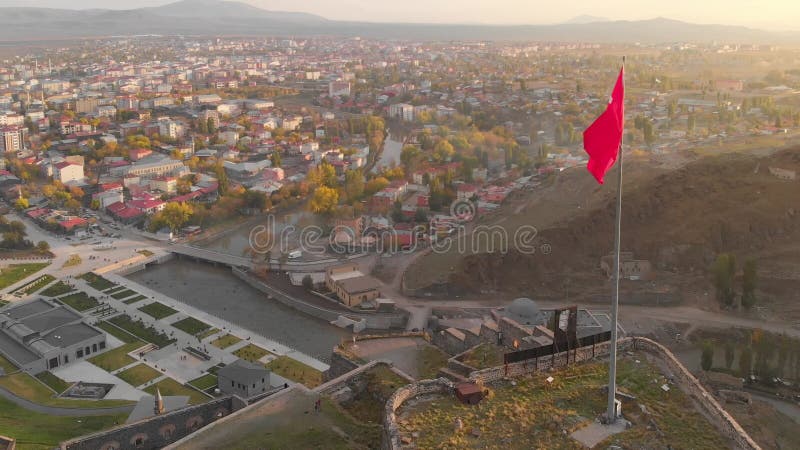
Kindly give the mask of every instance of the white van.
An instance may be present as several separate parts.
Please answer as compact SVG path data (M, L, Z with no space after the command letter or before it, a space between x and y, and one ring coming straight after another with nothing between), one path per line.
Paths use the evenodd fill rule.
M302 252L300 250L296 250L294 251L293 251L288 254L288 259L297 259L301 257L302 256Z

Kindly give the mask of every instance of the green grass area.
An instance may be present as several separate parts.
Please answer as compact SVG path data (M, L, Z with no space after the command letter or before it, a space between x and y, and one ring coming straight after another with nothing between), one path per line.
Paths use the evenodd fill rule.
M440 396L412 403L400 409L398 423L403 436L411 439L415 448L486 448L505 441L510 448L543 448L582 449L582 445L565 434L585 426L606 409L606 396L601 389L607 382L607 365L603 363L590 363L571 366L557 371L516 379L516 385L507 382L485 387L489 393L477 407L463 404L452 395ZM623 448L727 448L728 444L717 431L700 413L693 409L691 400L675 385L666 393L659 387L667 381L663 374L642 355L635 355L640 364L629 358L620 360L617 383L620 390L635 396L636 400L623 407L626 418L632 423L632 427L601 442L594 448L608 448L613 445ZM454 430L453 423L459 417L465 426L460 430ZM480 436L472 436L470 432L475 428L480 429ZM546 381L546 374L555 378L551 384ZM648 413L643 412L639 405L644 405ZM411 433L419 433L415 439Z
M420 347L417 354L417 363L418 379L432 379L436 378L439 370L447 365L448 356L436 347L429 345L425 345Z
M75 417L57 416L41 414L25 409L3 398L0 398L0 435L12 437L17 440L16 447L21 450L49 450L57 447L60 442L76 437L110 428L125 421L127 414Z
M90 409L119 406L133 404L129 401L119 400L83 400L63 398L57 398L55 394L46 386L36 378L26 373L19 372L12 375L0 377L0 386L12 392L16 395L37 404L56 407Z
M73 287L63 281L59 281L41 292L41 295L52 297L56 297L73 291L74 289Z
M159 302L154 302L137 309L156 319L161 319L172 315L177 313L178 311L170 307Z
M205 375L190 381L187 383L198 389L205 391L214 387L217 386L217 376L213 374L205 374Z
M2 308L2 307L7 305L11 302L4 300L0 300L0 308Z
M116 375L134 387L139 386L162 375L158 370L152 368L146 364L140 363Z
M224 349L233 345L243 340L231 334L227 334L211 342L211 344L221 349Z
M126 366L135 362L135 360L127 354L145 345L145 343L141 341L133 341L117 348L105 352L89 359L89 362L107 371L112 371Z
M73 267L81 264L82 262L82 258L77 254L71 254L68 259L62 266L62 268L64 268Z
M483 343L464 356L463 362L468 365L477 369L481 369L499 366L503 364L503 350L501 347L488 343Z
M108 320L113 324L119 327L140 339L144 341L152 343L162 348L173 343L175 340L170 338L152 326L147 326L140 320L135 321L126 315L121 315Z
M87 272L79 277L83 279L92 287L98 290L102 291L109 288L116 286L116 284L109 281L101 276L96 274L92 272Z
M27 263L25 264L12 264L7 267L0 269L0 289L3 289L33 275L49 265L49 263Z
M56 279L55 277L49 274L46 274L25 285L16 291L16 293L27 295L31 294L42 288Z
M211 328L211 326L199 320L192 317L188 317L173 323L172 322L172 326L189 334L193 336L206 331Z
M285 378L302 384L310 388L314 388L322 383L322 372L286 356L280 356L270 362L265 366L275 373Z
M45 371L38 374L36 377L59 394L63 393L67 389L71 386L71 384L63 380L49 371Z
M129 333L107 322L103 321L97 323L96 326L107 332L109 334L119 339L124 343L129 343L137 341L137 338Z
M78 311L85 311L100 305L96 298L90 296L84 292L80 291L75 293L64 296L57 299L58 301L70 306Z
M189 403L192 404L197 404L204 403L210 400L209 397L194 389L183 385L171 378L167 378L146 388L145 392L155 395L157 388L163 396L190 396Z
M143 250L139 250L136 252L146 257L150 257L154 255L155 254L151 251L146 249L141 249Z
M115 293L110 296L113 298L119 300L138 294L136 292L129 289L125 289L123 290Z
M137 296L123 301L123 303L128 304L132 304L138 302L147 298L145 295L137 295Z
M18 368L1 354L0 355L0 368L2 368L5 373L8 374L14 372L18 370Z
M252 362L256 363L260 359L267 355L272 354L265 349L264 349L253 344L249 344L233 352L234 355L242 359Z
M364 423L370 423L381 424L386 402L391 395L400 387L408 384L408 381L398 375L385 366L379 365L367 371L364 375L366 382L363 391L355 394L352 399L342 404L343 408L355 418Z
M124 286L118 285L114 285L114 286L108 289L102 290L106 294L112 294L128 289Z

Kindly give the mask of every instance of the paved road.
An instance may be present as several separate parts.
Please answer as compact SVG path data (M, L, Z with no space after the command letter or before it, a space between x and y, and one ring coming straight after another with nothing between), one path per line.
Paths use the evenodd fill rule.
M1 387L0 388L0 396L1 396L23 408L39 413L44 414L58 416L93 416L106 415L125 414L129 413L133 410L135 405L122 406L105 408L82 409L80 408L66 408L49 406L38 404L17 396Z

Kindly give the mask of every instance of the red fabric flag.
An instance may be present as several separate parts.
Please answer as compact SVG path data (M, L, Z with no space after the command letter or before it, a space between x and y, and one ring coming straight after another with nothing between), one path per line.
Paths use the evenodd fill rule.
M611 99L606 109L583 133L584 141L584 148L590 157L587 168L600 184L604 183L604 175L613 165L617 159L623 133L624 123L624 66L620 72L612 93Z

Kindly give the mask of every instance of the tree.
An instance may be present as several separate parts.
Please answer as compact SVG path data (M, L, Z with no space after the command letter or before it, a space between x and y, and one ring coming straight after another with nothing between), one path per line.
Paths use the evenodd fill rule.
M655 135L653 125L649 119L645 119L643 126L643 135L646 145L651 146L655 141Z
M701 366L703 370L707 371L711 369L713 364L714 349L712 343L709 341L704 341L702 347L701 362Z
M733 286L733 281L736 264L734 255L730 254L719 254L712 268L713 283L716 290L716 297L719 302L724 305L729 306L733 305L735 297L735 292Z
M256 209L262 211L267 208L269 200L265 194L257 191L246 190L243 197L244 201L244 205L248 208Z
M23 210L29 208L29 200L23 197L19 197L15 202L15 208L18 210Z
M312 212L320 214L329 214L334 211L338 203L339 195L336 189L325 186L319 186L314 192L310 202L310 207Z
M350 203L357 201L363 196L365 188L365 182L363 174L360 170L348 170L345 174L345 186L344 188L347 199Z
M751 374L752 366L752 350L750 346L746 346L748 347L743 348L739 356L738 369L739 367L739 375L743 377L747 377Z
M389 185L389 180L383 177L376 177L366 183L364 191L366 195L370 196L380 191Z
M400 160L402 164L405 168L408 173L411 173L415 171L420 157L420 149L416 146L411 145L407 145L402 148L400 156Z
M757 281L757 265L756 261L752 259L747 259L743 267L742 288L742 306L748 309L752 308L756 302L755 292Z
M183 227L189 220L192 214L192 208L190 204L183 202L169 202L159 214L165 226L169 227L171 231L176 231Z
M202 134L207 134L208 132L208 122L205 120L198 120L198 132Z
M215 133L216 129L216 124L212 117L207 118L207 126L206 124L207 133L211 134Z
M727 369L731 369L735 355L735 350L733 344L728 340L726 340L725 347L725 364Z
M440 162L448 160L452 157L455 152L454 147L446 140L440 140L434 147L434 159Z
M326 161L321 162L323 163L308 171L307 178L312 185L333 188L338 184L334 167Z
M692 113L688 115L687 124L687 133L692 134L695 128L696 122L696 118L694 114L695 113Z
M90 208L94 210L99 210L101 206L101 204L100 200L96 199L93 199L90 204Z
M44 254L48 253L50 250L50 246L48 242L43 240L37 243L36 248L38 253Z
M308 274L304 276L302 280L302 284L305 289L311 291L314 287L314 283L312 277Z
M280 152L276 151L270 156L270 160L272 164L272 167L281 167L282 161Z

